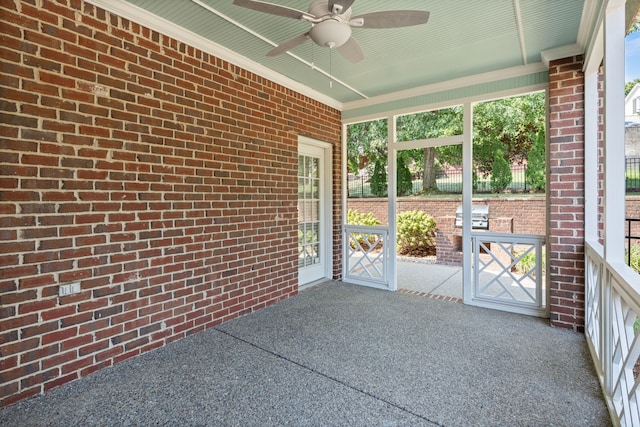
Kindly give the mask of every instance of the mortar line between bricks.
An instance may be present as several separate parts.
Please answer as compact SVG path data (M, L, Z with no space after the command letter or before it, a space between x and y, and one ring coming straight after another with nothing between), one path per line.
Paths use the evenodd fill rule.
M248 345L273 356L295 365L303 369L332 381L357 392L363 394L383 403L412 415L439 427L445 427L444 425L434 421L407 408L375 395L362 389L353 386L340 379L331 376L280 354L262 347L245 339L223 330L214 327L213 329L221 333Z

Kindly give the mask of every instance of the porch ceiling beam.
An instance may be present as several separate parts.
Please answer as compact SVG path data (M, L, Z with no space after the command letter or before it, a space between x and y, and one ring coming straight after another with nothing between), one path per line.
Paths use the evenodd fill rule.
M443 92L464 87L524 76L548 70L548 64L546 65L541 62L529 64L525 66L521 65L500 70L483 73L454 79L442 82L417 87L410 89L373 97L366 100L351 101L344 104L343 111L356 109L378 104L389 103L409 98L414 98L439 92ZM383 116L385 114L380 114L379 117Z
M523 26L521 12L519 2L519 0L513 0L513 4L518 34L521 53L522 57L523 65L528 65L527 57L525 41L524 36Z

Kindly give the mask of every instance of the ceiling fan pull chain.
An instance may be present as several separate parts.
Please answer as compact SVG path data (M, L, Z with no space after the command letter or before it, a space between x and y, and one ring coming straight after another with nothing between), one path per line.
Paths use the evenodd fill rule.
M333 87L332 82L333 84L332 69L332 53L333 49L331 48L329 49L330 55L329 59L330 63L330 68L329 75L330 79L329 86L331 88Z

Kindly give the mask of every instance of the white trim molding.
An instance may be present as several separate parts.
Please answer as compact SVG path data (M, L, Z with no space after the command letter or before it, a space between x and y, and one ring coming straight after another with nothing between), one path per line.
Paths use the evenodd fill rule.
M572 44L546 50L541 52L542 63L544 64L546 68L549 68L549 63L554 60L561 59L578 55L582 55L584 52L584 48L578 44Z
M459 88L469 86L492 82L511 78L525 76L545 71L549 68L542 63L540 62L526 65L513 67L495 71L473 75L405 90L374 97L367 99L348 102L343 105L343 111L361 108L384 103L398 101L406 99Z

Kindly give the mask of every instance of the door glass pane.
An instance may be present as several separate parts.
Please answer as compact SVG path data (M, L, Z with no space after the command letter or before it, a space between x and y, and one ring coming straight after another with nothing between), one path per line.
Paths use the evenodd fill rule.
M319 239L320 229L320 198L319 161L317 158L309 156L299 155L298 182L298 209L299 215L298 236L299 268L314 265L320 263L320 243Z

